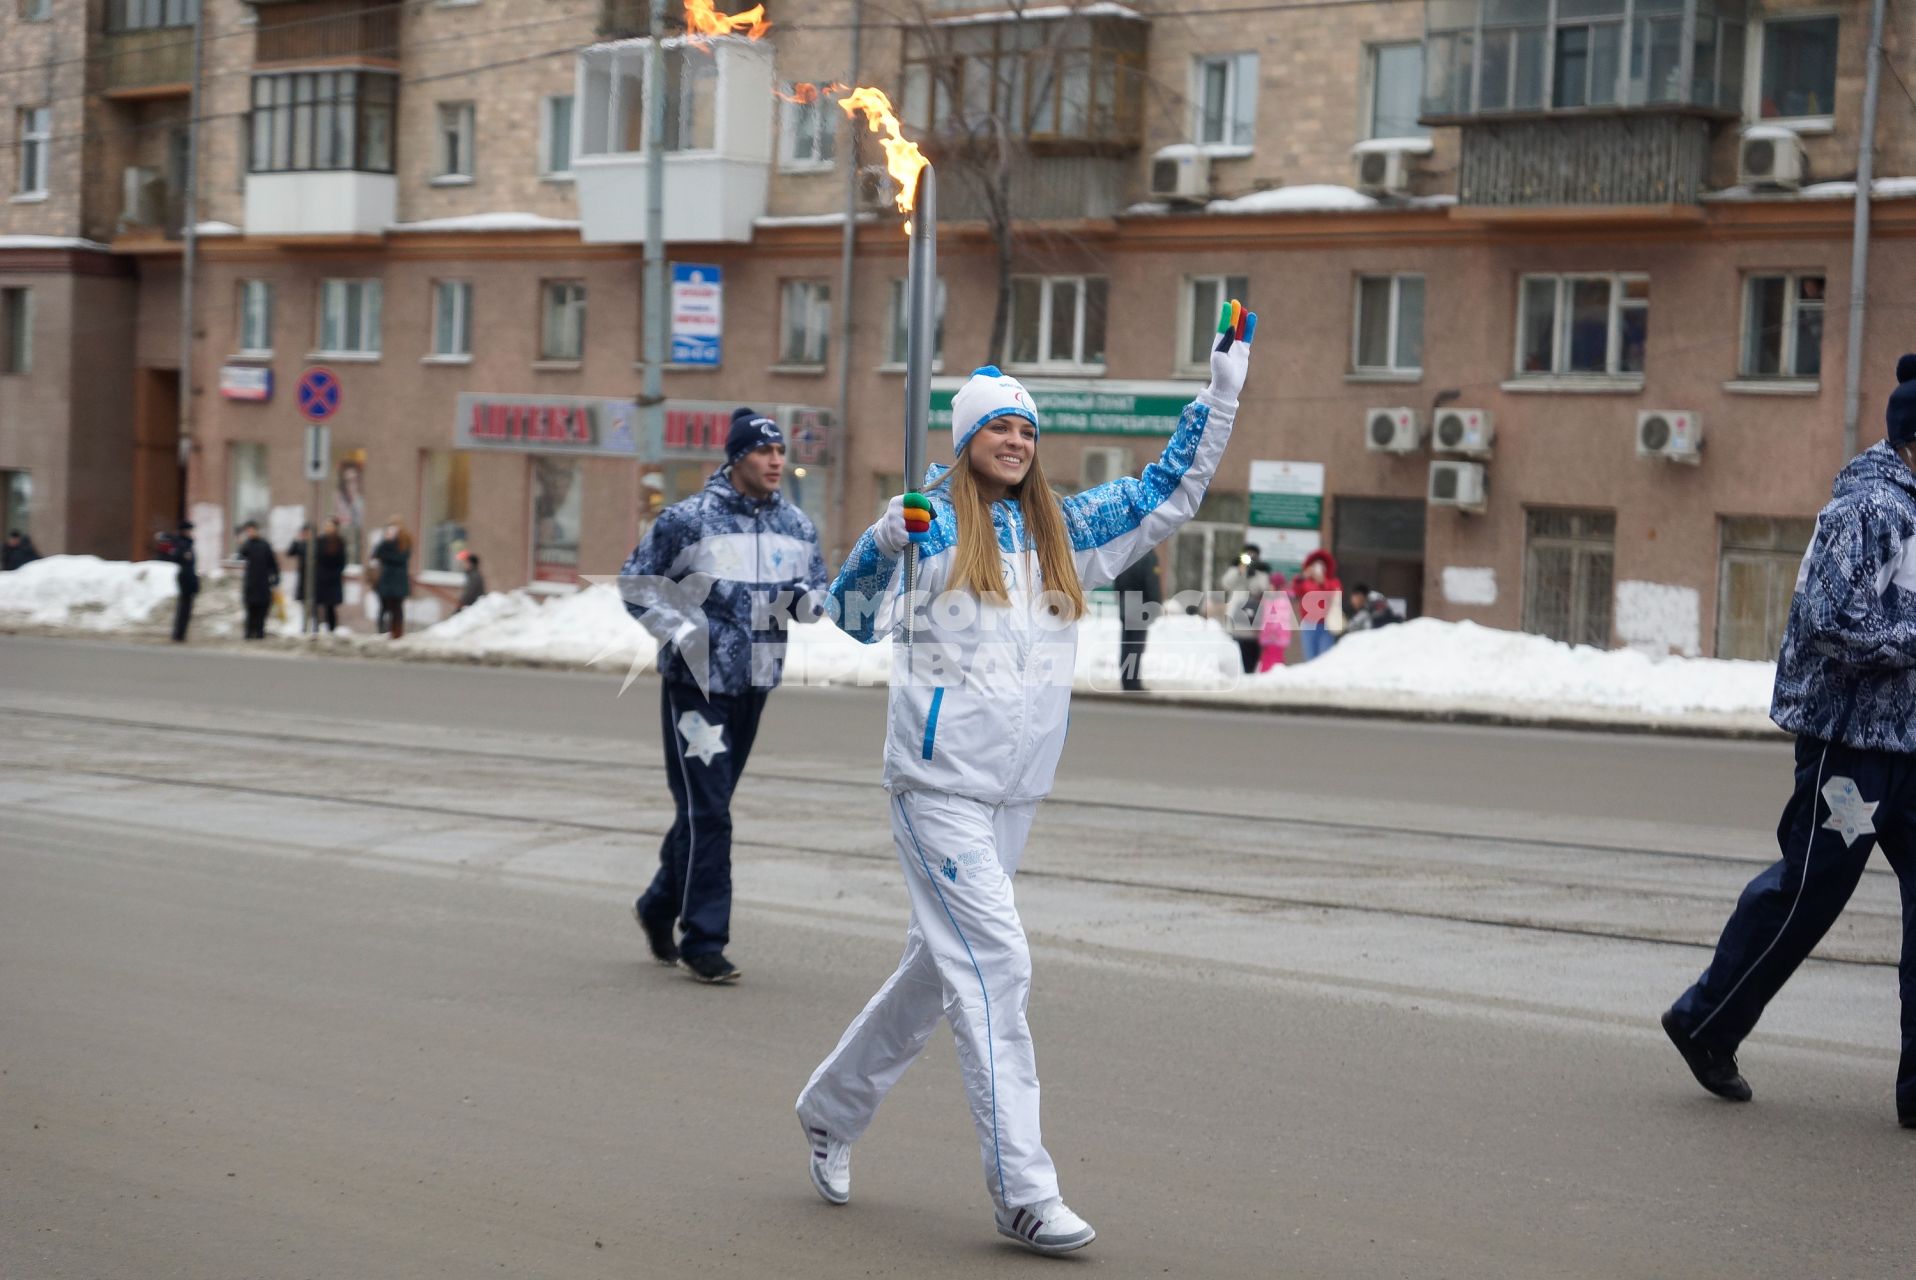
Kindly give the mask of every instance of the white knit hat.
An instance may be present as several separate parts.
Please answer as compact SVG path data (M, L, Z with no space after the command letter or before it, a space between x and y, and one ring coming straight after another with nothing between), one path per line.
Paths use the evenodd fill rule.
M954 395L952 411L952 432L955 457L962 457L971 438L982 425L995 418L1010 415L1021 417L1038 429L1040 424L1034 403L1024 386L1015 378L1005 374L994 365L978 368L971 377Z

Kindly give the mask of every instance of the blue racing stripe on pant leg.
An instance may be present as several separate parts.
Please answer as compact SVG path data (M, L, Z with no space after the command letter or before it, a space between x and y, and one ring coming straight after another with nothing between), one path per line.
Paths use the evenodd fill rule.
M943 695L945 691L943 685L934 689L929 709L922 747L922 758L927 761L932 759L937 722Z
M939 886L909 818L900 796L894 796L894 801L903 820L927 878L966 950L979 982L985 1012L994 1155L1000 1187L999 1203L1008 1205L999 1142L995 1092L995 1058L988 993L982 971L968 942Z

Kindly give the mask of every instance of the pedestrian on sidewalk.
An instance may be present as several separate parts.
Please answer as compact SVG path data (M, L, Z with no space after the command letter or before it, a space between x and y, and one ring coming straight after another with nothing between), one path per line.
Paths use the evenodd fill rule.
M315 632L322 623L328 633L335 632L338 625L338 610L343 600L343 578L350 554L337 519L328 518L315 544L314 617L309 624Z
M260 536L257 522L247 521L240 527L240 542L235 555L243 564L242 601L245 613L244 639L255 640L264 639L266 618L272 605L274 589L281 580L278 559L269 543Z
M1365 584L1352 584L1346 594L1345 607L1345 634L1381 628L1402 621L1392 607L1388 598Z
M404 636L405 604L410 594L410 563L412 540L401 518L394 515L372 551L376 594L379 601L379 629L396 641Z
M998 1232L1039 1253L1066 1253L1089 1244L1096 1232L1060 1198L1057 1170L1042 1141L1036 1055L1026 1015L1033 966L1012 886L1038 804L1049 791L1064 740L1084 590L1105 585L1193 516L1225 448L1245 376L1254 316L1241 334L1222 334L1207 388L1184 411L1163 456L1138 478L1121 478L1060 501L1050 489L1037 456L1040 421L1026 388L994 367L981 368L957 391L953 406L954 465L926 476L932 524L917 547L917 589L930 604L918 618L897 618L908 537L903 494L861 538L831 589L843 626L864 643L891 634L894 658L884 769L894 840L912 905L903 958L810 1078L796 1102L814 1188L832 1205L850 1198L850 1149L943 1017L952 1026Z
M196 550L193 537L194 523L181 519L174 535L160 534L155 537L157 558L178 565L176 607L171 635L174 642L183 644L189 627L196 597L201 586L196 564Z
M8 532L4 548L0 553L0 571L14 571L42 557L30 537L19 530L15 529Z
M1262 673L1284 665L1295 628L1293 610L1287 586L1281 575L1273 573L1270 588L1263 597L1258 621L1260 650L1257 671Z
M1239 651L1242 672L1248 674L1258 670L1261 643L1259 634L1262 599L1271 586L1271 570L1257 545L1248 543L1242 549L1236 561L1220 575L1219 586L1225 593L1225 625Z
M1888 399L1886 439L1849 461L1836 480L1799 573L1777 667L1771 715L1779 726L1795 734L1795 785L1777 828L1782 859L1748 883L1725 926L1709 967L1663 1016L1662 1026L1703 1088L1730 1101L1749 1101L1753 1091L1738 1070L1736 1053L1769 1003L1837 918L1859 883L1872 850L1879 842L1900 883L1904 928L1900 970L1902 1047L1895 1092L1899 1123L1916 1129L1916 354L1903 356L1897 368L1898 386Z
M726 957L731 907L731 798L742 776L767 698L782 678L787 622L812 623L822 617L828 576L812 521L781 494L786 442L777 422L747 407L733 413L726 445L726 463L693 495L663 510L623 568L620 587L628 611L659 641L662 746L676 816L660 847L658 871L632 910L658 963L679 965L701 983L737 981L741 971Z
M1308 663L1328 651L1337 637L1332 625L1341 618L1340 598L1341 590L1335 558L1327 551L1318 548L1308 554L1299 573L1292 578L1289 588L1302 640L1302 660Z
M1119 598L1121 631L1119 667L1122 691L1143 693L1142 665L1148 637L1148 627L1163 599L1155 550L1151 550L1118 574L1113 584Z
M464 579L456 613L478 602L486 593L486 586L481 570L479 557L469 549L462 549L458 554L458 559L464 571Z

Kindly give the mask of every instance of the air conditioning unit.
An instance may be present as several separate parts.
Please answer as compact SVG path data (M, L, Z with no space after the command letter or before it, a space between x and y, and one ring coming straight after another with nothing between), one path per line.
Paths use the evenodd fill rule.
M1490 412L1480 409L1446 407L1438 411L1435 417L1432 436L1433 453L1470 457L1485 458L1490 456L1494 439L1494 429Z
M1745 130L1739 144L1739 180L1743 185L1795 191L1803 184L1807 170L1806 158L1799 136L1792 130L1778 125L1757 125Z
M1210 189L1209 156L1193 147L1175 147L1160 151L1152 160L1150 172L1150 195L1152 199L1182 202L1202 202L1209 199Z
M1486 473L1483 464L1477 462L1444 460L1431 463L1427 499L1429 505L1455 507L1467 513L1481 513L1486 507Z
M858 208L860 212L882 213L894 210L898 187L883 164L861 166L858 175Z
M1366 448L1373 452L1402 454L1416 451L1422 445L1422 429L1414 410L1407 407L1373 408L1365 410L1364 425Z
M1410 168L1408 155L1403 150L1359 149L1355 155L1355 184L1360 191L1373 196L1399 196L1407 194L1409 189Z
M1132 450L1124 447L1093 447L1085 449L1080 464L1080 487L1086 489L1094 487L1131 474L1133 467Z
M1702 443L1702 426L1700 416L1691 411L1663 410L1646 410L1638 413L1636 430L1637 456L1693 464L1699 463Z

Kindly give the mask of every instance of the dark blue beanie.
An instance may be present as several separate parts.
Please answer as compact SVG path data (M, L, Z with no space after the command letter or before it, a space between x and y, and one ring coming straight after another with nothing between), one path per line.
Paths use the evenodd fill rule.
M1899 448L1916 441L1916 353L1902 355L1898 363L1896 373L1898 385L1889 397L1886 415L1888 441L1892 447Z
M784 437L776 422L747 407L740 407L734 411L726 442L726 458L728 466L735 463L743 455L763 446L784 443Z

